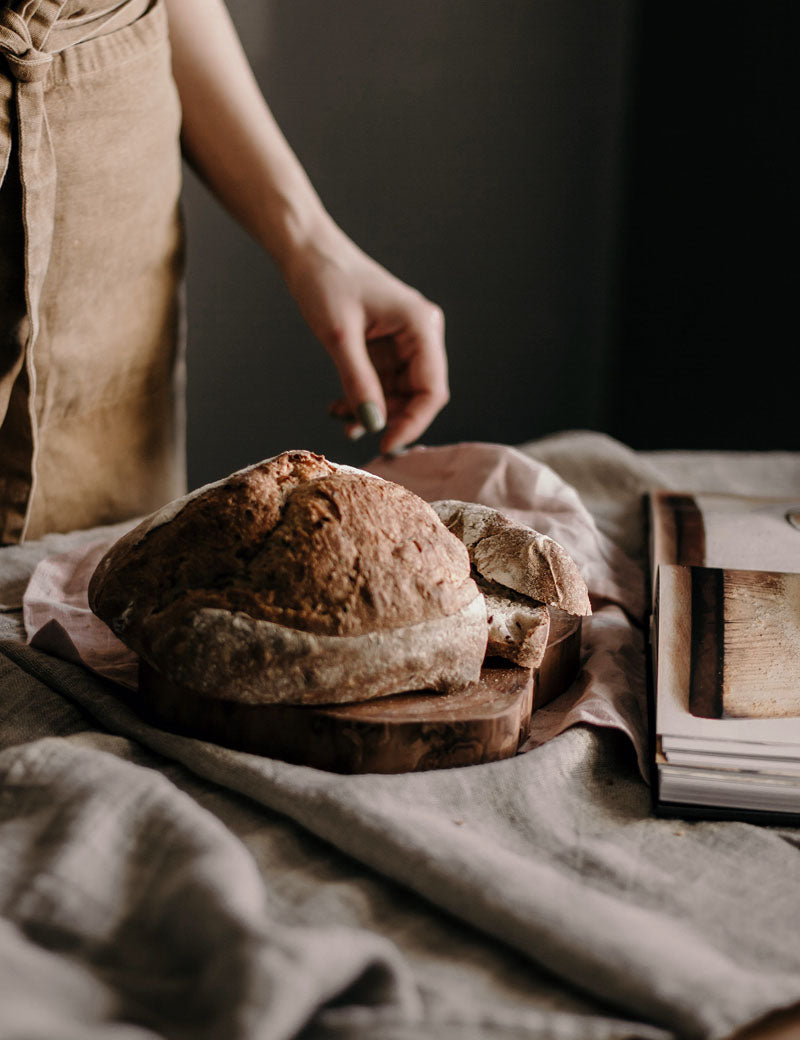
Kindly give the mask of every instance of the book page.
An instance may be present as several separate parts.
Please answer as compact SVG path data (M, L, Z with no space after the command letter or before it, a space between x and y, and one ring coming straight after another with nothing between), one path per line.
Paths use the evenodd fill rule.
M690 712L692 624L692 568L678 566L662 565L658 568L657 581L658 591L655 630L656 647L655 658L656 729L666 753L672 748L683 747L700 750L702 743L709 749L722 748L727 740L747 744L800 745L800 718L705 718L694 715ZM759 753L767 753L763 747Z
M705 531L705 565L712 567L789 572L800 572L800 529L787 519L800 511L800 498L788 499L783 498L769 499L717 494L695 494L694 499L702 518Z

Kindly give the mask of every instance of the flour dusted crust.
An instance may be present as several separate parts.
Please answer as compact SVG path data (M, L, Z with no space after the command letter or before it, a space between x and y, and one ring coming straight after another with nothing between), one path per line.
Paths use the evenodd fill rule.
M113 546L100 563L89 586L90 606L124 642L167 678L202 694L253 703L330 703L360 700L416 688L449 689L478 679L487 641L485 602L471 578L467 550L442 524L428 505L406 489L361 471L335 465L313 453L295 450L267 460L189 495L149 518Z
M445 692L462 687L479 677L487 640L486 607L480 594L455 614L425 620L416 625L379 629L355 636L321 635L218 609L202 608L190 617L183 615L176 626L166 626L152 647L151 656L161 662L170 660L169 677L172 681L209 696L220 696L243 703L335 704L369 700L394 693L422 690Z
M447 528L459 538L467 548L473 567L483 578L541 603L549 604L574 615L589 615L591 611L587 588L574 561L563 547L552 539L486 506L452 500L443 500L431 504Z

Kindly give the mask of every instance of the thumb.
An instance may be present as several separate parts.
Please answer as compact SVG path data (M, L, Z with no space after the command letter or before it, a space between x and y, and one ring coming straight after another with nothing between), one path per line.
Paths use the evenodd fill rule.
M368 433L374 433L383 429L386 423L386 404L380 380L368 354L362 321L357 313L335 327L328 338L326 346L337 369L344 393L353 414Z

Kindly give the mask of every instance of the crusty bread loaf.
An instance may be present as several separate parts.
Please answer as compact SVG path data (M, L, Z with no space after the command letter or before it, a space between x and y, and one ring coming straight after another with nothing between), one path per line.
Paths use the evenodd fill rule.
M471 577L468 553L425 502L404 488L364 472L338 466L311 452L291 451L252 466L171 504L145 521L112 547L98 566L89 587L90 606L122 640L169 680L207 695L251 703L331 703L362 700L411 689L450 689L478 679L487 641L485 602Z
M467 548L473 568L484 578L536 601L556 607L574 615L589 615L591 611L587 587L573 559L559 543L525 525L511 519L494 509L482 505L451 500L442 500L431 504L447 528L458 537Z

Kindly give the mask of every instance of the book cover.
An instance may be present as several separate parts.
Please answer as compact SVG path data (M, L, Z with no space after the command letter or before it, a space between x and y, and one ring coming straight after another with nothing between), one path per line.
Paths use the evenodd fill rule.
M800 816L800 505L800 499L758 498L731 495L655 492L650 498L653 599L652 640L654 771L654 797L657 811L703 815L770 814Z

